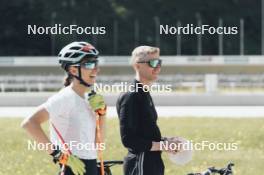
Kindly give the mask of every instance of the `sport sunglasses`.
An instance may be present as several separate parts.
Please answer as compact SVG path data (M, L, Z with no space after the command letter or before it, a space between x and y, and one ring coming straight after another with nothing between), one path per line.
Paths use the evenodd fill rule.
M148 63L149 66L153 68L158 68L156 67L161 66L162 62L162 60L160 59L151 59L153 60L145 61L139 61L136 63Z
M76 67L80 66L86 69L93 69L97 67L98 65L98 60L93 60L95 61L90 61L78 64L72 66L78 66Z

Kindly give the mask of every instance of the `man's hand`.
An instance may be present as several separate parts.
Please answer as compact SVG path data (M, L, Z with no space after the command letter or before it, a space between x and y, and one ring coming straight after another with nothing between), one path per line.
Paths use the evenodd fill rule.
M50 154L53 158L54 163L60 162L58 163L63 164L69 166L74 174L77 175L82 175L86 172L85 169L85 164L77 157L73 155L69 155L68 153L63 153L61 150L57 149L53 151L54 152Z
M182 150L182 142L177 139L177 137L173 137L169 138L167 137L163 137L165 138L162 138L164 144L163 144L164 146L162 148L163 151L170 153L175 154Z
M99 94L93 93L93 94L89 96L88 100L93 111L94 111L100 115L98 116L102 116L106 114L106 109L107 107L104 101L104 100L103 96Z
M176 154L180 151L181 151L181 142L176 140L177 141L169 140L164 142L167 142L168 145L169 146L162 150L169 153Z

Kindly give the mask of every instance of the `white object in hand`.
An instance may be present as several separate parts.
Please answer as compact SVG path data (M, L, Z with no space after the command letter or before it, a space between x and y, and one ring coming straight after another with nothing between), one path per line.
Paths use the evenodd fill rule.
M173 137L175 138L171 138L171 140L176 141L177 141L181 142L180 149L181 147L180 151L175 154L169 153L169 157L172 162L178 165L184 165L191 161L192 159L192 143L188 140L184 138L180 137Z

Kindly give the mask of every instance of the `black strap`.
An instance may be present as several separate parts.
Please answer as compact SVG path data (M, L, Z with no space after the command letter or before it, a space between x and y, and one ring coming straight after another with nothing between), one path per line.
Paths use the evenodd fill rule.
M81 72L81 68L82 67L78 66L78 76L76 76L72 74L70 74L68 71L69 74L76 78L76 79L80 81L80 84L85 85L83 86L89 87L93 85L87 83L82 79Z
M50 154L53 158L53 162L56 164L59 160L62 154L63 154L59 148L59 146L54 146L55 150Z

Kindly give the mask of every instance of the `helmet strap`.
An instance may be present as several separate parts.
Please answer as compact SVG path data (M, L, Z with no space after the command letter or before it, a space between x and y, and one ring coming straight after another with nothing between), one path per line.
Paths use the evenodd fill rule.
M79 80L80 84L81 84L87 87L91 87L92 85L88 83L87 83L82 79L81 72L81 68L82 67L78 66L78 76L70 74L74 77L78 80Z

